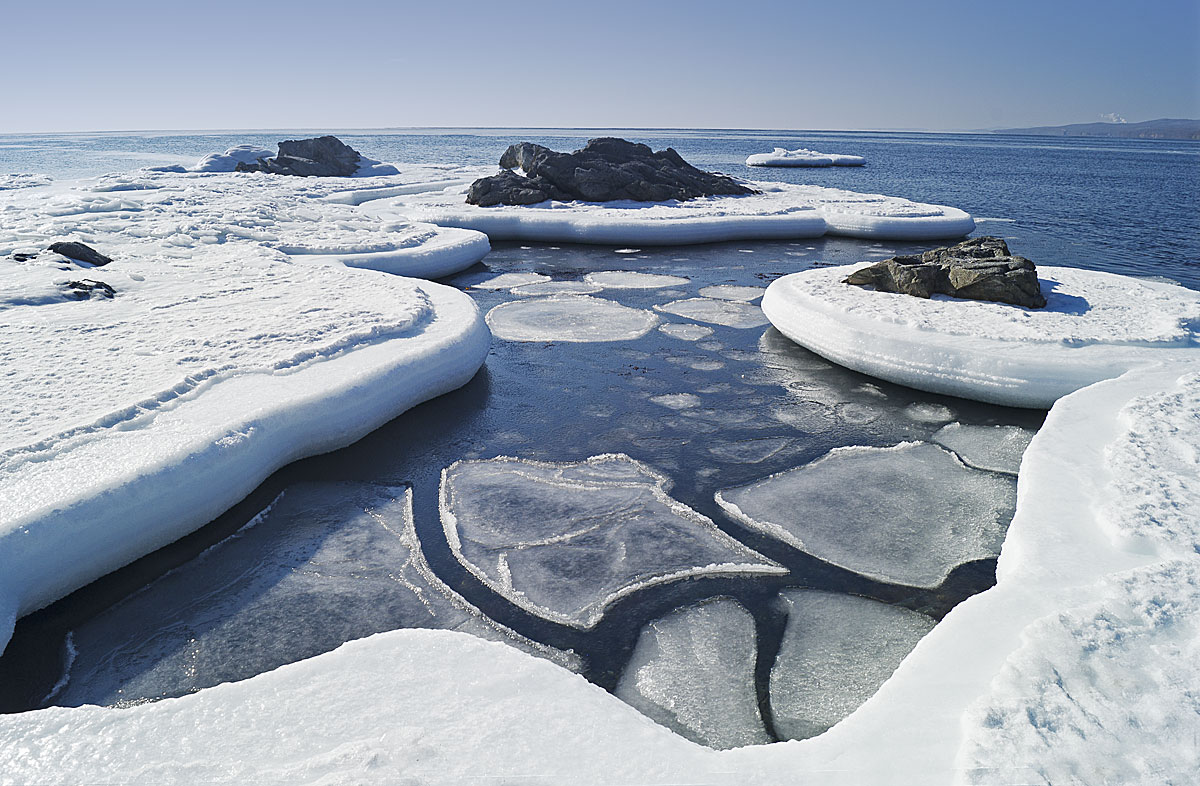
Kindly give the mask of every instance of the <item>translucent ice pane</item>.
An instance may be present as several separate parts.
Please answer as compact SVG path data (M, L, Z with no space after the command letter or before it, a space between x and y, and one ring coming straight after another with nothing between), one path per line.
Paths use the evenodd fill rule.
M714 285L701 288L697 293L704 297L741 302L751 302L762 296L765 291L765 287L729 285Z
M644 628L615 692L618 697L661 724L689 738L714 748L723 749L771 742L765 731L757 703L754 679L756 655L755 622L749 613L733 599L720 598L675 611Z
M508 302L495 307L486 315L486 320L494 335L505 340L524 341L599 342L637 339L658 324L657 316L647 311L628 307L610 300L581 295L559 295L550 297Z
M701 400L698 396L688 393L677 393L675 394L667 394L650 397L652 402L668 408L677 410L694 408L701 404Z
M872 696L935 623L933 619L907 609L856 596L796 588L781 593L790 611L782 642L770 679L770 697L775 728L782 737L801 740L821 733L845 717Z
M458 462L444 471L441 492L442 519L448 542L460 562L493 590L521 608L553 621L585 629L596 625L610 602L646 586L692 575L731 573L763 574L784 572L779 566L721 532L712 521L666 495L667 478L627 456L609 454L578 462L555 464L508 458Z
M497 290L504 289L551 281L550 276L534 273L502 273L470 285L476 289Z
M921 587L937 587L954 567L969 561L997 556L1015 504L1015 484L1009 478L968 468L949 452L931 443L911 442L888 448L864 447L839 448L810 463L743 486L718 492L716 501L735 518L828 562L882 581Z
M409 492L405 488L352 483L308 483L292 485L250 525L80 626L72 635L77 653L65 687L54 700L55 705L126 704L189 693L224 682L239 680L334 649L347 641L402 627L457 629L496 639L505 637L431 573L419 551L413 530Z
M608 289L654 289L689 284L689 279L680 276L629 271L602 271L587 274L583 279L587 282Z
M515 287L510 290L512 294L522 296L540 296L562 294L591 294L601 291L602 287L593 285L580 281L549 281L530 284Z
M757 463L765 460L775 455L790 445L791 439L780 437L766 437L714 444L709 447L709 452L723 460L738 463Z
M1035 432L1014 426L980 426L951 423L934 434L933 440L958 454L967 465L983 469L1014 474L1018 472L1023 454Z
M708 298L692 298L674 301L655 307L659 311L695 320L737 328L752 328L766 325L768 321L759 307L745 303L733 302Z
M713 329L706 326L691 324L669 323L658 326L659 330L669 336L687 341L695 341L713 334Z

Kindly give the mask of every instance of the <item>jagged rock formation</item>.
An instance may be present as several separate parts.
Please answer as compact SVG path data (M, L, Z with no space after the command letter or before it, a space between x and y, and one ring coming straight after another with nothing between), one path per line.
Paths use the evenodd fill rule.
M261 158L253 163L238 162L235 172L264 172L283 175L327 177L350 177L357 172L363 159L359 153L333 136L328 135L310 139L282 141L278 144L278 155L270 158Z
M887 259L853 272L843 283L873 287L877 290L928 298L934 293L960 298L1000 302L1031 308L1043 308L1047 303L1041 292L1034 263L1028 259L1011 254L1005 242L999 238L986 236L970 239L953 246L934 249L919 255L902 255Z
M532 204L546 200L603 202L618 200L648 201L685 200L703 196L751 194L755 192L727 176L703 171L687 163L671 148L657 152L645 145L614 138L591 139L585 147L572 153L562 153L528 142L511 145L501 157L500 165L506 172L474 181L468 192L467 203L482 206ZM515 172L516 168L524 170L525 177Z

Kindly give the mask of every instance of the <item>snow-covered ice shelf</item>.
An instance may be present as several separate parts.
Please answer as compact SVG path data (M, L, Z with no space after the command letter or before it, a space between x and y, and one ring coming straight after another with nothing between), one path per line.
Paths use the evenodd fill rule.
M1048 307L1036 311L1006 304L937 297L928 300L841 284L858 265L802 271L775 280L763 298L763 311L780 332L812 351L851 369L919 389L1011 406L1048 408L1060 397L1095 382L1117 376L1134 367L1165 360L1200 360L1200 294L1181 287L1088 270L1043 266L1037 268Z
M827 154L804 148L792 150L777 147L770 153L759 153L748 156L745 163L749 166L772 167L817 167L840 166L861 166L865 164L865 157L845 154Z
M965 237L975 226L969 214L955 208L917 203L901 198L806 185L764 182L748 182L760 194L713 197L657 203L622 201L599 203L545 201L534 205L481 207L465 204L466 187L451 187L377 201L364 206L366 211L445 226L473 229L486 233L491 239L608 244L673 245L748 239L790 239L819 237L827 233L844 236L912 240Z
M137 244L123 248L117 262L91 270L64 270L43 256L23 263L0 259L0 278L9 297L0 304L0 366L6 371L0 437L0 641L7 641L14 620L210 521L250 492L267 475L291 461L351 443L414 405L465 384L481 365L491 342L472 298L450 287L340 266L300 264L257 244L217 243L179 257L139 257ZM107 282L117 291L112 299L69 300L56 293L62 280L79 276ZM31 293L24 303L11 293Z
M784 573L784 569L720 531L711 520L666 495L668 480L646 465L623 455L599 455L581 462L554 464L509 458L458 462L442 472L441 513L446 537L457 559L484 583L516 605L549 620L581 628L594 627L609 604L643 587L695 575Z

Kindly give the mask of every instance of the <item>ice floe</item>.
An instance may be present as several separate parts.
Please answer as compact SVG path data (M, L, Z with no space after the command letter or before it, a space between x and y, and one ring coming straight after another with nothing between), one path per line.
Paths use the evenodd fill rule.
M688 393L676 393L672 394L666 394L650 397L652 402L671 409L680 410L693 408L699 406L702 402L700 398L694 394Z
M1034 433L1016 426L982 426L951 423L934 434L931 440L953 451L968 465L977 468L1017 475L1022 456Z
M609 604L643 587L691 576L730 573L765 574L783 572L782 568L724 534L711 521L666 494L667 479L649 467L624 455L601 455L579 462L554 464L503 457L491 460L458 462L443 472L441 495L442 522L448 542L460 562L489 587L523 609L553 621L581 628L594 627Z
M865 157L845 154L827 154L804 148L792 150L777 147L770 153L751 154L746 160L747 166L773 167L816 167L839 166L860 166L865 164Z
M334 649L344 642L387 630L418 627L460 630L491 639L509 641L536 655L552 651L501 629L435 577L422 556L413 525L410 489L359 483L316 482L290 485L270 506L233 535L72 631L74 661L54 704L65 706L88 704L127 706L149 699L183 695L224 682L234 682Z
M749 239L759 240L813 238L827 234L901 240L920 240L963 237L975 228L970 215L956 208L912 202L904 198L807 185L750 181L746 184L759 192L751 195L711 197L657 203L622 201L598 203L545 201L534 205L477 207L465 203L466 186L399 196L366 205L367 211L386 210L416 221L484 231L493 240L521 240L607 244L675 245Z
M759 307L740 302L733 302L700 297L673 301L669 303L655 306L658 311L703 322L744 329L759 327L769 322Z
M472 298L450 287L340 266L295 264L279 253L255 245L215 244L180 258L135 256L136 246L105 267L86 270L86 277L108 283L117 292L112 299L44 299L45 290L74 275L44 256L24 262L0 261L3 286L34 287L42 300L0 306L0 364L6 372L0 435L0 604L24 615L214 519L281 465L350 443L418 403L463 385L481 365L489 346L489 336Z
M957 565L998 555L1014 500L1013 483L1000 475L969 469L943 448L927 443L903 443L889 448L861 447L838 448L814 462L743 486L718 492L715 499L727 512L741 522L826 561L879 580L912 586L937 587Z
M602 287L582 281L571 281L552 281L528 284L510 289L512 294L526 297L533 296L541 296L563 294L592 294L602 291Z
M543 274L533 273L501 273L471 284L471 288L487 290L494 290L511 289L537 283L547 283L551 281L551 277Z
M1047 408L1060 397L1099 380L1115 377L1136 366L1167 360L1200 360L1200 294L1189 289L1094 271L1044 266L1037 268L1049 306L1039 311L998 303L937 297L927 300L900 294L877 292L840 283L856 266L808 270L786 276L770 284L762 307L774 326L790 339L835 362L864 373L923 390L1013 406Z
M765 292L765 287L730 285L712 285L700 289L698 293L703 297L740 302L751 302L761 297Z
M908 609L857 596L806 589L790 589L781 594L788 608L787 624L770 679L770 699L775 728L782 737L802 740L823 733L870 698L916 645L935 625L934 619Z
M663 324L658 327L659 331L674 338L687 341L697 341L713 334L713 329L702 325L674 323Z
M1193 366L1136 370L1065 397L1056 404L1023 458L1018 509L1001 555L996 586L959 604L916 646L874 696L829 731L803 742L714 751L680 738L579 676L500 644L456 632L413 629L380 634L242 682L127 710L64 708L0 716L0 771L14 781L187 783L221 780L459 781L529 775L583 784L760 783L883 783L900 786L1022 780L1190 783L1196 770L1194 696L1182 688L1197 681L1197 519L1164 501L1196 499L1200 475L1179 459L1200 454L1200 425L1174 413L1200 392L1200 372ZM1123 540L1121 518L1136 510L1137 495L1150 492L1154 517L1135 526L1160 533L1149 541ZM1169 426L1159 431L1152 402L1165 395L1172 412ZM1144 434L1161 443L1128 450Z
M663 725L712 748L725 749L771 741L763 727L755 687L756 638L754 618L736 600L720 598L678 610L650 624L643 631L614 694Z
M651 312L622 305L614 301L583 295L557 295L548 297L506 302L495 307L486 316L487 323L496 337L512 341L600 342L630 340L641 337L658 324L658 317Z
M665 274L658 274L633 271L601 271L585 274L584 281L608 289L654 289L685 285L689 283L689 279L681 276Z

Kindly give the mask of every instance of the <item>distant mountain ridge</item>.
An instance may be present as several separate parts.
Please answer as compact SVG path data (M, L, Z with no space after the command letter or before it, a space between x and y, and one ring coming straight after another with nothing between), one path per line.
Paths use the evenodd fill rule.
M1024 128L1000 129L993 133L1049 136L1079 136L1092 137L1200 140L1200 120L1188 119L1165 119L1161 119L1132 123L1099 122Z

